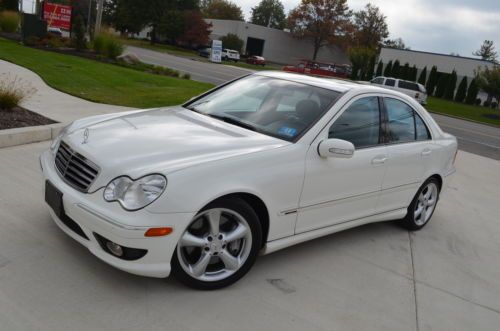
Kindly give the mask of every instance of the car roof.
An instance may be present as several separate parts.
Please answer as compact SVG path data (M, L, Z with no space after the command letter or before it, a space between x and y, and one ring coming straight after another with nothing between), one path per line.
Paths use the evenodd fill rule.
M323 88L331 90L342 93L355 89L368 89L374 92L380 92L385 93L388 91L385 89L370 85L360 84L353 81L335 78L326 78L286 72L276 71L261 71L255 74L258 75L291 81Z

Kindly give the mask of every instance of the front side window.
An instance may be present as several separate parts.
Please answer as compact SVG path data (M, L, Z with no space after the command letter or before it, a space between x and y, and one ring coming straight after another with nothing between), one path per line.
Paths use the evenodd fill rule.
M380 141L380 113L378 99L377 97L369 97L360 99L351 104L329 129L329 138L333 138L345 140L353 143L357 149L378 145Z
M339 92L285 80L268 77L253 75L233 82L184 106L189 109L251 130L289 141L294 141L311 127L333 104L336 99L340 96Z
M397 143L427 140L431 139L430 133L427 127L415 110L405 103L399 100L389 98L385 98L384 100L387 112L388 122L387 131L389 143Z

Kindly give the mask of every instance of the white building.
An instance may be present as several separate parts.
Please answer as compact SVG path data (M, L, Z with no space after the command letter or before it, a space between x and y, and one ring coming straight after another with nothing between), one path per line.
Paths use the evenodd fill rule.
M290 33L285 31L261 26L241 21L210 19L206 19L207 22L212 24L212 30L211 39L218 39L230 33L235 34L244 41L243 52L250 55L257 55L265 57L269 61L285 64L293 64L302 59L311 59L313 55L313 45L311 41L307 40L300 40L293 37ZM339 47L333 46L327 46L320 49L317 57L317 61L341 64L347 64L350 62L346 54Z

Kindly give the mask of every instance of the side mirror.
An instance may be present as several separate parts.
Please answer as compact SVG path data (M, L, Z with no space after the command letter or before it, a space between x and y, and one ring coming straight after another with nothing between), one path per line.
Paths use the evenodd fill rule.
M330 157L341 158L352 158L354 154L355 150L355 146L350 142L344 140L338 139L328 139L320 142L318 146L318 153L321 157L326 158Z

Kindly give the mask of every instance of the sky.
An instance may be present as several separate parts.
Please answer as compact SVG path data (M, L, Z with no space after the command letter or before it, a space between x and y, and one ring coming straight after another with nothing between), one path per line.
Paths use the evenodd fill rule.
M485 39L493 40L500 54L500 0L370 0L348 0L349 7L354 10L358 10L362 8L369 2L379 7L387 18L391 39L401 37L411 49L416 50L442 53L447 54L453 53L468 57L473 57L472 53L477 50ZM250 18L251 8L257 5L260 0L231 0L241 6L247 19ZM282 0L286 13L299 4L301 0Z

